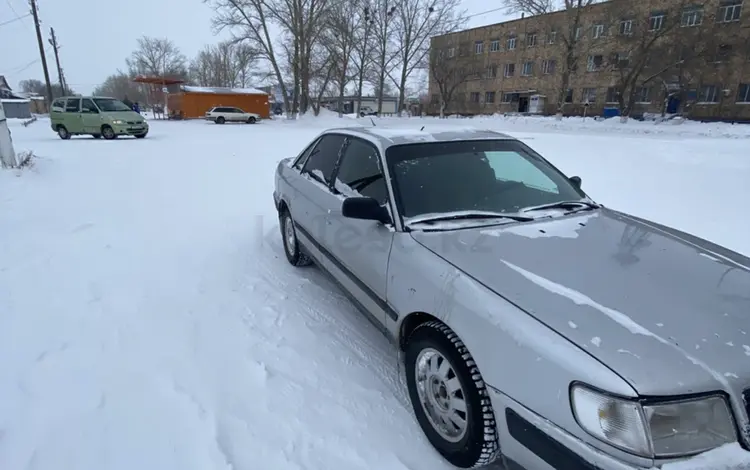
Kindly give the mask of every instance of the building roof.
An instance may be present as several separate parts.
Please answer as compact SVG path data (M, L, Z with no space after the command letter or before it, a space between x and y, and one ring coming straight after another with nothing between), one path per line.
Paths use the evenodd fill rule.
M264 95L269 95L265 92L254 88L239 88L217 87L209 87L187 86L181 86L181 90L185 92L194 93L228 94L251 94L255 95L259 94Z
M412 129L377 127L366 127L349 127L330 129L325 132L341 133L357 135L380 142L383 147L389 147L395 145L420 143L425 142L439 142L469 140L515 140L514 137L495 131L463 126L449 127L442 126L432 131L423 129Z
M12 90L12 89L8 83L4 75L0 75L0 89Z
M154 76L149 76L137 75L132 82L148 84L168 86L169 85L181 84L185 82L184 80L164 77Z
M2 98L0 101L3 103L29 103L31 99L25 99L15 98L9 99L11 98Z

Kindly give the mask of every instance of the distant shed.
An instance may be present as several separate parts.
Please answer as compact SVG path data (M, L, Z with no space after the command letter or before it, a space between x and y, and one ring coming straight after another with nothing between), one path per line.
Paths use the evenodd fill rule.
M184 118L201 118L212 108L218 106L227 106L240 108L246 112L258 113L262 118L270 118L269 95L261 90L250 88L197 87L193 86L181 86L179 93L169 93L168 98L169 113L180 115Z
M1 99L5 114L7 118L12 118L27 119L32 117L29 99L11 98L7 99Z

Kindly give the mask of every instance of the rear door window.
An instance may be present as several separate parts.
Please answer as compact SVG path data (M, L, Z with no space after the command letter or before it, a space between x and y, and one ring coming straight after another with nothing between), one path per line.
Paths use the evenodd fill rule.
M326 184L331 184L334 169L345 140L345 136L337 134L328 134L323 136L308 158L302 172L309 174L317 180Z
M51 108L52 112L63 112L65 108L65 100L63 99L58 99L54 101L53 102Z

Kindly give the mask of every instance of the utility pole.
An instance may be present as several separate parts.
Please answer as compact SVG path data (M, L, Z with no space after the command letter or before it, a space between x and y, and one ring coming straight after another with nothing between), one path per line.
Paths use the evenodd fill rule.
M53 100L52 90L46 58L44 45L40 28L40 23L38 15L36 0L29 0L35 25L37 39L46 85L49 103L50 108Z
M54 28L50 27L50 39L48 40L50 44L53 47L58 75L61 96L65 96L67 94L64 82L63 75L60 63L58 50L60 49L55 33Z

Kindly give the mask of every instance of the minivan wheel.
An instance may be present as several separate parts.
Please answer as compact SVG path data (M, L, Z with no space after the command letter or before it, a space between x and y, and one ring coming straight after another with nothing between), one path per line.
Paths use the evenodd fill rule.
M296 235L296 231L293 220L288 210L283 210L280 215L280 227L285 254L289 263L297 267L309 266L313 261L301 251Z
M116 138L117 136L112 127L107 125L103 125L101 129L101 135L107 140L111 140Z
M60 138L64 140L67 140L71 138L71 136L69 132L66 127L62 125L58 125L57 130L57 132Z
M225 118L220 116L220 117L217 118L215 122L217 123L215 124L224 124L225 122Z
M438 321L431 321L418 326L408 339L405 354L405 367L408 391L417 420L429 441L441 455L453 465L460 468L474 468L491 464L501 456L495 418L486 386L476 365L466 346L450 328Z

